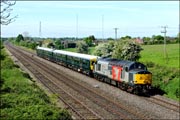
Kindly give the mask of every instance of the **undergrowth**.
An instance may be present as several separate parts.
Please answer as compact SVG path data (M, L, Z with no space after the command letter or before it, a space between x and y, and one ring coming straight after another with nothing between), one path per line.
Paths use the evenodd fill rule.
M180 83L179 78L180 78L179 69L177 68L172 68L158 65L152 62L147 62L145 63L149 69L152 73L153 78L152 76L153 84L152 82L153 87L160 89L163 91L164 91L164 96L169 97L167 98L171 98L175 100L179 100L180 98L180 91L179 87Z

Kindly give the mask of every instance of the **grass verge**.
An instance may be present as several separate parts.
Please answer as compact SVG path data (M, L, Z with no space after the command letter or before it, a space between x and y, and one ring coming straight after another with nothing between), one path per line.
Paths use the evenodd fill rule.
M1 49L1 79L0 81L1 101L0 105L1 113L0 115L1 119L71 119L70 115L66 110L59 108L55 106L55 103L52 103L50 99L44 92L44 91L39 88L34 82L30 81L30 79L28 75L20 70L17 65L14 65L14 64L7 54L6 55L5 49Z

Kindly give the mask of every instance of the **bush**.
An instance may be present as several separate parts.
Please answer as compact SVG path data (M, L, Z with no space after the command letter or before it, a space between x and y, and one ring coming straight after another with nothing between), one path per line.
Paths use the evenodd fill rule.
M180 100L178 99L179 95L179 70L174 68L164 67L163 67L159 65L153 65L153 67L148 70L151 71L153 76L152 78L153 82L153 86L156 88L158 88L165 92L165 94L164 95L170 98L177 100ZM151 67L151 64L150 65Z

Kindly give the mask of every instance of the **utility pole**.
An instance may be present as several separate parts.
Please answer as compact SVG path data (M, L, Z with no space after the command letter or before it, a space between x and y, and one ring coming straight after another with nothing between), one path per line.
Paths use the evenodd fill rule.
M118 28L114 28L115 32L115 40L117 40L117 32Z
M164 33L164 58L166 59L166 63L168 63L168 58L166 48L166 37L167 29L166 31L167 26L162 26L160 27L164 29L164 30L160 32L163 33Z
M104 15L102 15L102 39L104 42Z
M39 23L39 37L41 37L41 20Z
M76 41L78 38L78 13L76 16Z

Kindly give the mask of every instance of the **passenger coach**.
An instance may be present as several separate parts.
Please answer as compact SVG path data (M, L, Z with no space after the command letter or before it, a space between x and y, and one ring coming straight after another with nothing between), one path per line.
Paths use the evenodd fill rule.
M55 55L53 55L56 62L67 66L67 67L71 68L80 72L82 72L88 75L92 75L92 72L94 68L93 64L97 61L98 56L96 56L84 54L77 53L65 51L59 50L54 50L53 53Z

